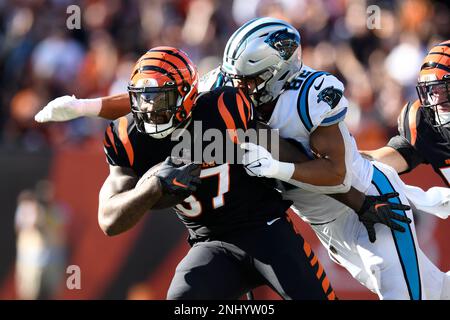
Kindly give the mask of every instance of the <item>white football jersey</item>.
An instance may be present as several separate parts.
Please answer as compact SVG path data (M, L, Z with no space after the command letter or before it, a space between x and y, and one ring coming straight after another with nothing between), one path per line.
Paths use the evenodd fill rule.
M337 78L327 72L317 71L304 65L295 78L290 81L290 86L280 95L268 124L272 129L278 129L281 137L295 140L301 143L308 152L310 152L309 135L319 126L327 126L342 122L347 111L348 102L343 95L344 86ZM329 193L318 185L313 192L297 188L283 192L283 197L294 202L294 209L306 222L319 224L329 222L350 209L341 203L325 195L318 193ZM347 166L347 170L351 170L351 182L353 187L364 193L370 185L373 169L371 163L360 156L355 142L344 125L349 143L346 144L346 157L351 162ZM200 79L199 91L207 91L226 84L219 68L215 68Z
M307 66L303 66L297 77L289 83L292 83L280 96L268 124L272 128L279 129L279 133L281 137L294 139L302 144L306 150L310 150L310 134L319 126L329 126L343 121L347 111L348 103L345 97L343 96L344 86L337 78L330 74L322 71L317 71ZM346 166L351 170L352 181L351 182L352 186L362 192L366 191L370 184L373 170L371 163L360 155L357 148L355 140L348 131L345 125L341 125L344 129L344 139L348 138L349 142L346 146L346 153L350 153L348 158L351 159L351 164Z
M325 72L314 70L304 65L296 77L290 81L290 85L280 96L270 119L268 123L271 127L279 129L281 137L292 138L302 143L309 151L309 136L319 125L324 126L335 124L343 120L347 111L347 107L348 103L343 95L344 88L342 83L333 76Z
M221 72L220 67L217 67L201 77L199 80L199 84L198 91L201 92L206 92L214 89L223 85L225 85L224 80L223 74Z
M414 296L426 299L448 299L450 290L450 272L443 273L423 254L417 242L413 216L411 209L404 213L413 221L401 238L394 239L394 232L379 223L375 227L378 240L374 243L370 242L362 224L349 208L339 202L320 193L320 187L316 188L318 194L281 183L284 188L292 188L283 192L283 197L294 202L293 209L302 219L311 224L314 231L329 253L331 258L349 271L352 276L378 295L382 299L408 299ZM419 189L405 186L393 168L376 162L372 163L359 154L355 141L343 122L347 108L347 101L343 95L344 88L341 82L331 75L304 66L295 79L290 82L290 86L281 94L269 121L269 126L279 130L280 136L296 140L302 144L305 150L310 150L310 134L319 126L338 124L343 137L346 150L346 165L351 185L366 194L375 195L384 192L394 190L399 192L399 201L435 214L440 209L438 216L445 219L448 214L448 189L434 190L426 193ZM224 84L224 80L216 68L205 80L203 88L209 90Z

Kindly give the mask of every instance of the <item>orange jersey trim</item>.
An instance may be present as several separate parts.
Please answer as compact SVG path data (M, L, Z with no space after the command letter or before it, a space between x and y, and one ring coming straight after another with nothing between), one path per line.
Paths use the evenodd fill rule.
M247 119L249 122L251 115L251 104L249 100L248 100L246 95L243 93L241 89L239 89L239 95L243 98L245 106L247 107L248 111L248 115Z
M188 186L182 183L177 181L175 177L172 181L173 184L180 187L185 188L189 187Z
M243 101L239 94L237 94L236 97L237 104L239 113L243 124L244 124L245 129L247 129L247 120L245 116L244 106L243 105Z
M224 102L224 93L222 93L219 98L218 105L218 109L220 114L226 125L228 134L230 135L231 140L235 143L239 143L239 142L236 131L236 125L232 116L229 111Z
M112 130L110 126L108 126L106 130L106 133L109 139L110 140L116 154L118 155L118 153L115 143L114 134L113 136ZM106 143L106 138L105 141ZM108 144L107 146L109 146Z
M119 128L118 130L119 134L119 138L121 141L124 147L127 154L130 165L132 166L134 162L134 153L133 148L129 139L128 133L127 131L128 121L126 117L121 117L119 120Z
M411 145L415 145L415 144L417 137L417 126L416 122L417 116L417 112L421 104L417 101L411 105L408 116L409 126L411 138Z

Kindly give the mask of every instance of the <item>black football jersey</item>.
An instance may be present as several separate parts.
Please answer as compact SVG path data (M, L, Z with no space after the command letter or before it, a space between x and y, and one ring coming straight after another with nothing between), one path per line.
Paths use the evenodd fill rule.
M188 228L191 240L198 240L219 238L223 234L264 224L268 221L284 215L291 203L282 199L280 193L274 189L272 180L249 176L242 165L234 164L225 161L221 163L202 163L201 178L202 182L198 189L181 204L175 207L178 216ZM218 129L222 132L223 144L231 142L233 146L237 148L239 138L233 134L233 130L255 128L255 122L252 115L253 110L249 101L240 90L230 87L220 87L212 91L203 94L198 98L192 113L192 119L188 127L184 130L189 130L190 136L195 145L187 152L193 156L195 147L204 150L211 143L200 136L209 129ZM111 123L105 134L104 146L107 159L110 165L115 165L132 168L139 177L155 165L165 160L179 141L173 141L175 134L162 139L155 139L137 130L133 117L130 114ZM226 153L223 158L237 160L235 151L232 158L227 158ZM197 130L201 125L201 132Z
M417 99L414 103L407 103L402 110L399 116L398 121L399 136L393 137L387 145L392 147L398 151L402 155L409 165L409 171L413 169L418 165L422 163L431 165L436 173L439 174L446 184L450 187L450 145L438 130L428 121L426 121L426 112L431 111L424 108L420 107L420 103ZM449 128L441 128L444 130L450 130Z

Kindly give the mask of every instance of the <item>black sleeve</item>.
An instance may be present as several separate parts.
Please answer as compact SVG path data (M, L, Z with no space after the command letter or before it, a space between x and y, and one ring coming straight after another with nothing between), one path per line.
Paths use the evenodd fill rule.
M113 166L130 167L130 163L129 162L128 157L124 151L124 148L121 140L117 133L115 122L111 122L109 126L105 129L105 137L103 142L104 146L104 150L106 157L108 163Z
M404 136L398 135L390 139L387 145L388 146L394 149L401 154L401 155L408 164L408 170L401 173L405 173L409 172L422 163L427 163L425 159L419 153L414 146L412 146L408 140Z

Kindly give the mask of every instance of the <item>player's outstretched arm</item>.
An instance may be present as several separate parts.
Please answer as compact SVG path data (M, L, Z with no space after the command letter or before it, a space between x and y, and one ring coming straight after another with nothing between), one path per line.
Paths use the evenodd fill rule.
M408 102L402 109L402 110L398 117L398 135L392 137L384 147L374 150L359 151L362 155L386 164L395 169L399 174L409 172L422 163L427 163L424 154L421 154L415 146L417 139L417 128L418 118L422 114L418 112L420 105L419 101L412 104Z
M162 188L158 178L154 176L150 177L143 176L140 181L131 168L110 165L110 173L103 185L100 191L99 196L98 221L101 229L106 235L111 236L117 235L126 231L133 227L142 217L159 199L162 193Z
M51 121L60 122L66 121L82 117L101 117L107 119L113 120L130 113L129 95L125 93L126 94L121 94L91 99L79 99L74 96L65 96L59 97L51 101L41 110L35 115L35 120L42 123Z
M378 161L388 165L395 169L399 173L403 172L408 171L409 167L407 162L399 152L393 148L388 146L387 146L374 150L368 150L360 151L361 155L368 157L369 159Z

